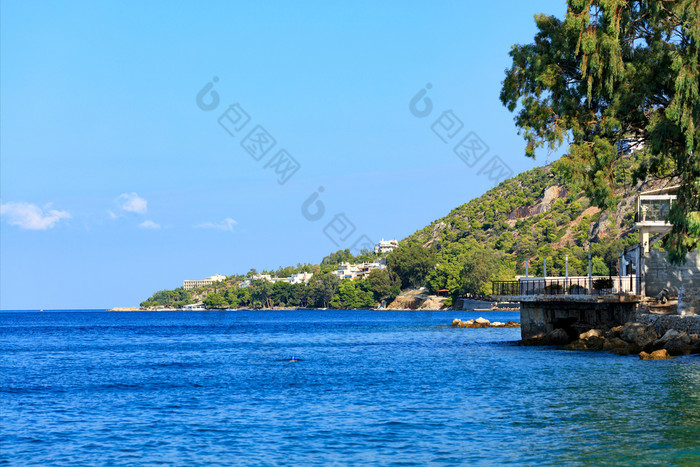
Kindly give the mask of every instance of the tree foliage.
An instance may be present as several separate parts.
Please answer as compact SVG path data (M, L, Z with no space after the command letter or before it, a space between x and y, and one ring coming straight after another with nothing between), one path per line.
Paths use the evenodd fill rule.
M426 278L435 265L435 258L432 252L418 244L414 243L401 245L387 256L387 266L390 272L396 275L401 282L402 288L415 288L423 286Z
M324 274L315 274L310 280L308 285L309 289L309 305L322 308L328 308L332 299L338 290L340 283L339 278L335 275L330 273Z
M206 309L224 309L229 307L229 303L225 299L225 298L218 293L214 292L207 295L207 297L203 300L204 306L205 304Z
M696 247L699 239L693 228L693 212L700 210L700 164L698 153L700 141L700 69L698 55L700 36L700 3L696 0L661 1L639 0L568 0L568 11L563 21L552 16L538 15L535 19L538 31L532 44L512 46L512 67L507 70L501 93L501 101L511 111L517 111L515 121L524 134L527 155L533 157L537 148L555 149L567 139L571 139L568 154L561 159L559 166L565 177L583 187L591 200L603 209L616 205L614 191L621 181L619 168L625 164L625 145L642 143L644 156L632 170L635 181L650 176L679 182L681 187L669 217L673 227L666 241L672 262L684 262L686 252Z

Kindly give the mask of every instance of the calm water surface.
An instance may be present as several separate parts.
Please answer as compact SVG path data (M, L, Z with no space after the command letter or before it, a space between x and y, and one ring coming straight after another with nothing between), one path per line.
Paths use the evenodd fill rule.
M0 388L1 392L0 463L15 465L75 464L300 465L314 464L363 465L371 463L410 465L441 464L620 464L700 465L700 357L692 356L653 363L601 353L574 353L556 349L514 347L520 329L449 329L452 318L518 319L518 313L347 311L259 312L255 311L132 313L86 312L0 312Z

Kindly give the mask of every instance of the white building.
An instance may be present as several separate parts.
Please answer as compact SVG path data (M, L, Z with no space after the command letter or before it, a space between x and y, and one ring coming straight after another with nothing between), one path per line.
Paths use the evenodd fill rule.
M240 283L239 288L249 287L253 281L258 280L265 280L272 283L281 282L286 282L292 284L302 283L308 284L309 280L313 275L313 273L302 272L304 273L300 273L292 274L292 276L284 278L271 277L270 275L265 275L259 274L245 280Z
M249 287L252 283L253 281L262 279L270 282L274 282L273 281L270 275L267 275L257 274L253 276L244 280L239 284L239 288Z
M201 280L184 280L183 287L185 290L189 290L195 288L211 285L215 282L219 282L224 280L225 276L216 274L218 275L211 276Z
M375 253L388 253L392 251L398 247L398 243L397 239L385 241L383 238L374 248Z
M639 232L643 253L648 253L651 247L650 240L653 236L666 233L670 231L672 227L668 218L671 208L677 197L679 186L671 186L665 188L642 192L638 194L636 202L637 206L636 222L635 226Z
M376 269L386 269L386 259L382 259L377 262L369 263L361 263L357 264L343 263L339 264L337 270L333 272L340 280L348 279L352 279L350 280L367 278L371 270Z
M308 283L310 279L313 275L313 273L303 272L301 273L297 273L292 275L289 279L289 283L293 284L302 283L308 284Z

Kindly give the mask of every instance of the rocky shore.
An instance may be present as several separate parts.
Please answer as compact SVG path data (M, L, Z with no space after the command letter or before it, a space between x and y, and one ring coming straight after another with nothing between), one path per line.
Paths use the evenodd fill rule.
M563 329L555 329L548 333L543 333L521 341L521 345L528 346L544 346L548 345L563 346L568 350L585 351L608 351L617 355L638 355L640 359L649 360L667 359L674 356L694 354L700 354L700 337L694 327L700 324L700 320L693 320L687 323L682 323L680 331L677 319L671 323L667 319L658 324L653 317L637 316L638 320L608 329L592 329L573 337Z
M495 327L518 328L520 327L520 323L513 321L509 321L505 323L501 322L491 322L485 318L479 317L480 318L464 321L459 318L452 320L451 327L466 328L486 328Z

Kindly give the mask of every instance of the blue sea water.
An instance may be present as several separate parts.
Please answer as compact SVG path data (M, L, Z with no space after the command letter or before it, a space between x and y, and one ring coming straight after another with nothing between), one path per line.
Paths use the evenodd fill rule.
M394 311L192 312L123 313L99 311L95 312L0 312L0 463L8 465L335 465L523 464L694 465L700 465L700 357L692 356L653 362L601 353L580 353L551 348L517 347L520 329L450 329L451 319L483 316L493 320L519 320L516 312L398 312Z

